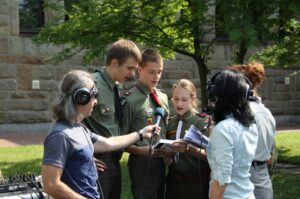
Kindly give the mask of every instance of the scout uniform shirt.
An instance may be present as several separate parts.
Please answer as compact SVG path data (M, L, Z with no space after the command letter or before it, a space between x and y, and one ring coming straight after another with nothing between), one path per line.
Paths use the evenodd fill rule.
M102 69L101 71L98 71L92 74L92 77L100 93L97 98L97 103L93 109L91 116L85 119L84 123L91 131L106 137L116 136L120 135L120 130L119 123L115 114L115 96L114 91L115 83L108 74L106 70Z
M136 131L141 129L150 124L155 124L155 111L157 106L151 98L149 89L145 87L142 83L138 81L136 86L131 89L126 95L125 93L126 99L124 110L124 115L122 125L122 132L125 133ZM161 119L160 124L161 129L160 133L159 138L165 138L166 126L166 121L169 114L168 99L167 95L163 92L157 88L156 92L161 103L161 107L164 109L165 113L164 118ZM141 146L145 146L149 145L149 140L145 140L142 142L137 142L136 145Z
M168 173L166 179L166 199L180 199L184 198L195 199L208 199L209 184L210 176L210 169L207 161L201 159L199 154L199 158L187 153L179 153L176 163L175 159L169 167ZM204 126L205 117L200 116L199 113L188 111L182 116L176 115L171 119L169 120L166 138L172 140L176 138L176 133L179 121L182 120L182 126L180 136L181 140L185 134L185 130L188 130L192 124L200 130L202 130ZM209 136L207 131L202 134Z
M185 134L185 130L188 130L192 123L197 129L202 130L204 126L205 117L201 117L198 113L190 111L188 111L182 116L180 116L176 114L173 118L169 120L169 123L167 129L167 136L166 134L167 139L175 140L176 136L176 132L179 121L182 120L182 125L180 137L182 140ZM176 172L184 175L185 174L198 174L199 170L198 166L199 160L195 157L186 153L180 153L179 156L179 162L177 163L174 162L170 167L170 169L174 172ZM206 132L202 133L208 137L208 134L206 130Z

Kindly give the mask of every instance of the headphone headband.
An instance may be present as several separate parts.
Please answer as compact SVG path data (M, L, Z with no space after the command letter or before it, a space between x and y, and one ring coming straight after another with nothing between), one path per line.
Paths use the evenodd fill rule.
M207 84L206 89L207 97L208 97L210 101L215 102L217 99L217 95L216 91L215 80L217 77L222 71L218 71L211 77ZM249 97L253 96L252 84L248 78L242 73L240 71L234 70L241 74L245 80L246 84L246 96L245 96L248 101Z

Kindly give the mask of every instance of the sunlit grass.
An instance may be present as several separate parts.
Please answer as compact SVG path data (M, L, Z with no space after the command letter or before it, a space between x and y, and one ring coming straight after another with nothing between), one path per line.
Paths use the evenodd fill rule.
M278 151L278 160L281 162L291 163L295 164L300 165L300 132L298 131L294 131L292 132L285 132L277 133L276 136L276 143Z
M20 173L33 172L39 174L40 172L42 156L43 156L43 145L26 145L28 146L6 147L0 147L0 168L3 174L6 176L12 175ZM276 141L278 149L278 162L287 162L296 164L300 165L300 131L292 132L276 133ZM300 175L293 175L275 171L273 178L274 195L274 199L291 199L298 198L300 194L299 183L300 185ZM132 197L130 187L130 181L128 175L128 168L127 166L128 154L124 153L121 160L122 174L122 199L131 199Z

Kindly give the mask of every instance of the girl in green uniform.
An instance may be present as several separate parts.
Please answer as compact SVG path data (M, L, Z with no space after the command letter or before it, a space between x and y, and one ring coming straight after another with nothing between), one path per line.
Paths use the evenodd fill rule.
M172 101L176 113L169 121L167 129L167 139L180 140L176 143L182 146L186 146L184 150L174 150L177 151L184 151L182 152L175 152L169 156L164 157L165 162L168 166L168 173L166 179L166 199L181 199L185 198L194 199L204 199L208 198L209 181L210 171L206 157L205 150L186 143L182 139L186 132L192 124L200 130L203 130L205 125L205 116L201 116L197 111L198 103L199 101L196 94L196 89L193 83L186 79L181 79L173 85L172 92L173 92ZM208 137L208 131L202 132Z

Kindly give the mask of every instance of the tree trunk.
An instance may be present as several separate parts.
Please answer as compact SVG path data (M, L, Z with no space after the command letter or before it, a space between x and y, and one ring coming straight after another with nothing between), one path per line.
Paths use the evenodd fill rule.
M237 63L239 64L243 64L244 62L245 57L247 50L247 45L245 40L243 40L245 39L241 40L241 42L239 46L239 51L235 54L237 55L236 60Z
M207 74L208 72L207 67L203 59L201 58L195 58L195 59L198 69L199 76L200 80L201 100L201 108L202 108L208 104L208 99L206 93L207 78Z

